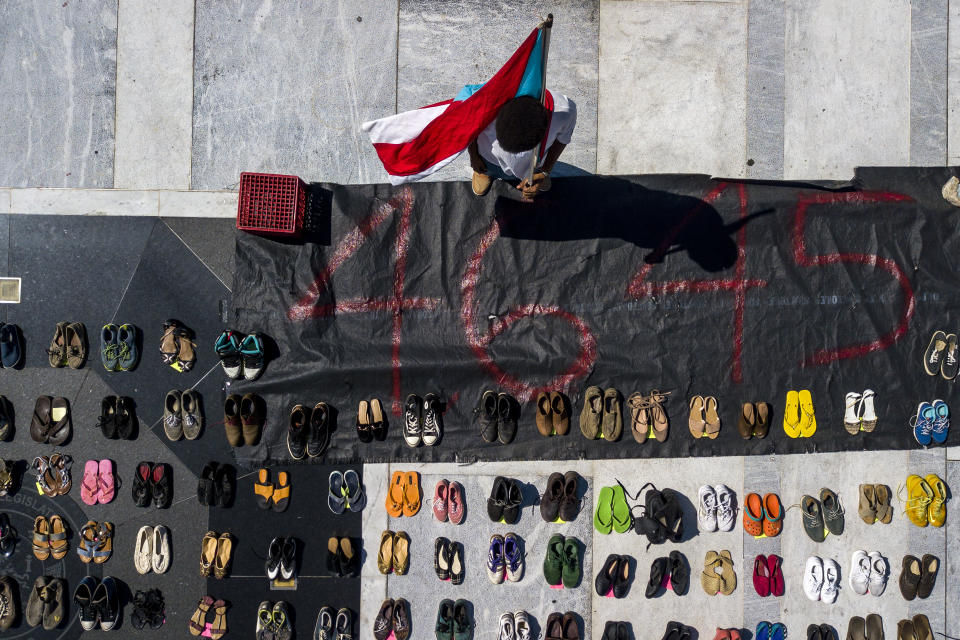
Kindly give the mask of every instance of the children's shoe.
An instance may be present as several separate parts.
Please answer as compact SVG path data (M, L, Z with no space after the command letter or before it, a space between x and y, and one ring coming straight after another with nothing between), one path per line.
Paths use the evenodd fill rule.
M240 346L240 353L242 357L243 369L243 377L247 380L256 380L262 372L265 361L265 352L262 338L259 333L254 333L245 337Z
M226 330L220 334L215 344L215 349L227 376L231 379L239 379L242 374L242 364L240 350L240 338L236 331Z
M100 349L101 355L101 361L104 367L108 371L119 371L119 348L118 333L119 329L116 324L108 323L101 328L101 345Z

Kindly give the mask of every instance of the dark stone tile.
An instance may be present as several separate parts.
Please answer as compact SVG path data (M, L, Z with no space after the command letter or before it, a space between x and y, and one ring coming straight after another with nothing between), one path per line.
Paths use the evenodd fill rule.
M234 244L235 224L234 219L212 218L163 218L162 220L170 229L227 288L232 286L234 267L235 243Z

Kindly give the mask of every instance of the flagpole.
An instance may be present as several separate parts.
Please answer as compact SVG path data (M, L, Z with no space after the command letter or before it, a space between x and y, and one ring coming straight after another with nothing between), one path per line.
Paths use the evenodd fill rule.
M550 40L550 36L552 31L553 17L551 12L544 21L539 26L540 30L545 30L543 44L543 57L541 75L541 93L540 97L541 105L545 105L546 87L546 71ZM528 184L532 184L535 171L539 161L539 153L540 145L538 144L535 148L527 180Z

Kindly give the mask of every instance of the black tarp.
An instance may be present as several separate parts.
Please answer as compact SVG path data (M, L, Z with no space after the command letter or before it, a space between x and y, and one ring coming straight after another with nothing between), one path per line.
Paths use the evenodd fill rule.
M532 205L519 201L515 190L499 181L485 198L474 197L468 183L422 183L403 187L311 185L310 229L301 241L289 242L238 233L231 319L237 330L266 332L275 339L275 356L261 380L240 387L260 393L268 402L268 426L261 446L238 451L240 460L286 459L285 433L290 407L324 400L337 409L337 428L327 458L334 461L540 459L723 455L917 447L907 422L921 400L953 398L953 383L925 375L921 356L934 329L956 331L958 320L959 211L940 197L949 168L860 169L852 183L826 185L721 181L702 176L587 177L560 179ZM638 445L626 431L619 442L587 441L576 428L583 389L592 384L620 389L624 397L656 388L672 392L666 406L672 424L668 441ZM441 445L413 450L401 442L399 411L406 394L432 391L446 401ZM519 435L510 446L482 443L472 412L484 388L514 393L523 404ZM532 395L545 386L568 390L575 412L570 436L546 438L536 433ZM820 428L813 438L790 440L780 427L787 389L811 389ZM845 392L875 389L879 425L873 434L848 435L842 425ZM387 442L359 444L354 427L358 400L378 396L392 413ZM718 440L693 439L687 428L688 398L695 394L716 396L724 426ZM774 426L768 439L743 442L735 428L742 401L768 401L774 406Z

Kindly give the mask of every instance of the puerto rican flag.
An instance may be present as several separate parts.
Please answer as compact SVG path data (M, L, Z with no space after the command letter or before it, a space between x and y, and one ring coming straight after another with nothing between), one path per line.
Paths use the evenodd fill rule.
M363 123L361 127L369 136L392 184L396 185L419 180L439 170L457 158L466 148L495 118L500 108L508 101L517 96L528 95L540 99L542 92L544 53L544 29L535 28L508 61L489 81L482 85L467 85L453 99L379 119Z

